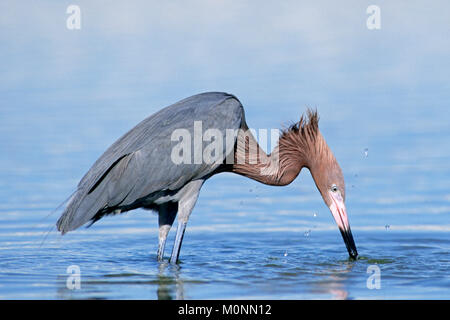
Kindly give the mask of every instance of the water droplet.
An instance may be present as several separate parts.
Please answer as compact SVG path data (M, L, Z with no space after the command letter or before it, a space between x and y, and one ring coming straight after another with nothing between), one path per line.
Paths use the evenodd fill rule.
M367 159L368 155L369 149L367 148L365 148L364 151L364 155Z
M284 254L285 257L288 255L287 250Z
M317 213L315 213L314 212L313 217L317 217Z
M385 227L386 230L389 230L390 229L390 225L388 224L386 224Z
M311 233L311 230L307 230L309 231L305 231L304 234L305 237L309 237Z

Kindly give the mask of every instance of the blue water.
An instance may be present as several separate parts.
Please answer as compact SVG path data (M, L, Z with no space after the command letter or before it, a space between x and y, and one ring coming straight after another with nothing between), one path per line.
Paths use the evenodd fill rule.
M382 29L373 33L365 28L365 6L357 2L343 6L325 1L309 6L293 2L279 7L265 4L255 11L251 5L211 4L208 10L197 10L199 5L138 2L135 7L79 2L84 16L80 31L68 31L65 27L65 5L48 2L30 7L17 1L4 1L0 6L1 65L0 82L0 299L222 299L450 299L450 221L450 111L448 20L448 4L405 7L399 2L380 3L383 12ZM62 237L53 228L62 210L58 206L74 191L79 180L109 145L144 118L161 108L195 93L217 90L236 94L245 106L247 123L254 129L279 128L298 119L307 106L316 107L321 117L320 128L345 173L347 211L360 258L350 262L342 238L307 169L288 187L269 187L233 174L218 174L205 183L187 228L178 266L157 262L157 215L140 209L118 216L104 218L88 229L81 228ZM78 266L80 289L68 289L69 266ZM373 265L379 268L380 288L369 288ZM172 229L166 250L169 256L174 233ZM207 12L224 12L220 19L211 17ZM405 27L401 21L416 22Z

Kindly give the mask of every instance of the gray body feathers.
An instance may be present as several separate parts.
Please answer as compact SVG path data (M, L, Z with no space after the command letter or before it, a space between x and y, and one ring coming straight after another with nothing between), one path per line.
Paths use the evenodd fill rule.
M172 132L177 129L187 129L193 138L194 121L201 121L203 132L210 128L219 129L223 134L224 142L226 129L239 129L244 121L244 110L238 99L228 93L212 92L197 95L187 98L165 108L145 119L110 146L106 151L94 164L81 180L75 192L57 223L58 230L64 234L81 226L90 221L93 223L104 215L118 211L128 211L139 207L152 208L174 195L191 181L208 179L221 164L208 164L203 162L199 164L175 164L171 159L172 149L179 141L171 141ZM225 149L227 144L223 143L223 150L224 159L232 150Z

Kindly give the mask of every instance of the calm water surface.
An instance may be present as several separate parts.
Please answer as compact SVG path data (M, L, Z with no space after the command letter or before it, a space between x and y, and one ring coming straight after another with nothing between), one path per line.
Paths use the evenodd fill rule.
M308 237L299 232L251 232L191 231L186 236L180 264L176 266L156 262L156 232L150 233L132 228L125 233L111 229L92 234L82 232L73 236L40 246L41 235L27 235L11 226L8 232L17 234L7 239L2 235L2 254L0 284L1 297L5 299L79 299L223 299L307 299L424 298L436 299L447 298L449 286L448 269L450 240L432 233L423 232L413 235L402 232L355 232L361 256L358 261L349 261L337 232L322 231L310 232ZM69 290L66 284L68 276L66 272L69 265L77 265L80 269L81 289ZM381 288L369 290L367 286L367 268L371 265L378 265L381 273Z

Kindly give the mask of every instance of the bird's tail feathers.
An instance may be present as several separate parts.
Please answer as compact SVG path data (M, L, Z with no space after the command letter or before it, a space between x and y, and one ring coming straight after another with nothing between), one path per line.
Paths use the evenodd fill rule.
M97 211L101 209L100 204L106 201L101 201L100 197L95 198L97 201L93 200L93 195L89 194L85 188L79 188L72 196L69 200L61 216L58 220L56 224L58 230L63 235L68 232L76 229L84 224L90 220L94 216Z

